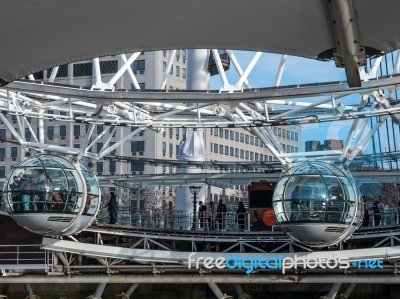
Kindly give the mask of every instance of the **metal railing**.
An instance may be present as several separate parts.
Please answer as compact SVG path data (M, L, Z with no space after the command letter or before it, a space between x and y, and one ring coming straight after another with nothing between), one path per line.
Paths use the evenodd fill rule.
M25 245L0 245L0 269L3 273L5 270L16 269L23 269L27 270L32 269L44 269L47 273L53 267L54 263L53 254L47 250L40 250L41 244L27 244Z
M202 215L196 212L196 217L193 217L193 213L177 211L143 210L130 212L129 209L122 209L118 209L117 224L124 225L147 228L178 230L197 230L210 231L217 230L226 231L249 231L251 228L250 216L248 212L242 214L238 214L234 211L229 211L221 214L216 214L212 217L206 214ZM372 210L369 211L369 221L364 222L364 227L396 225L400 223L400 213L399 209L392 208L374 214ZM97 218L100 223L109 223L109 212L103 209ZM192 223L195 218L196 224Z
M222 231L239 231L250 230L250 217L248 213L237 213L233 211L229 211L221 214L210 215L198 213L193 218L193 213L178 211L167 211L165 212L157 210L143 210L130 212L128 209L119 209L117 215L117 224L148 228L154 228L176 230L185 230ZM104 210L97 216L97 220L102 223L109 223L109 212ZM192 223L194 219L196 223Z

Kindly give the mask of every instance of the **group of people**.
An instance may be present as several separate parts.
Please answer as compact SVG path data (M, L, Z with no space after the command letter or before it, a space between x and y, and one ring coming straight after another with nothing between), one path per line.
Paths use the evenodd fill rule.
M51 183L51 178L46 177L45 173L43 169L33 170L31 174L29 175L22 172L17 175L13 177L13 180L10 186L14 202L21 203L20 209L19 210L24 212L43 208L43 202L46 200L41 191L45 190L49 183ZM32 205L32 202L35 202L35 205Z
M201 200L199 203L199 207L198 211L200 228L206 230L211 230L209 231L217 230L221 230L225 229L227 223L226 218L227 209L225 204L220 199L217 206L215 206L214 201L210 201L207 207ZM237 215L237 222L239 230L245 230L245 216L246 210L244 206L243 202L239 202L238 207L236 211Z
M60 213L73 213L78 211L80 207L77 196L73 189L69 191L64 187L54 186L53 182L49 174L43 169L34 169L30 172L22 173L21 171L18 175L14 176L10 188L11 194L14 207L14 211L23 212L29 212L42 211ZM89 194L87 194L84 213L87 213L90 207L92 200Z
M366 227L371 225L370 224L370 218L372 212L373 223L371 224L375 226L384 225L383 221L382 221L385 210L385 208L383 204L380 200L378 200L373 203L372 208L371 210L366 203L364 206L364 216L362 226Z

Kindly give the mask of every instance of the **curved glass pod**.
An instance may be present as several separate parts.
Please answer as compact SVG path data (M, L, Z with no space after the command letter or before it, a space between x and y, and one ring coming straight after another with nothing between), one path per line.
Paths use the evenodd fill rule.
M96 178L84 168L77 167L66 159L53 155L42 155L23 161L13 169L6 179L3 190L4 200L7 211L18 224L33 232L44 235L68 235L79 232L90 224L99 210L100 204L100 189Z
M308 162L294 166L282 175L276 187L273 198L273 208L277 221L286 232L294 239L306 245L318 247L332 246L341 242L351 236L361 223L363 212L361 198L352 176L343 169L324 162Z

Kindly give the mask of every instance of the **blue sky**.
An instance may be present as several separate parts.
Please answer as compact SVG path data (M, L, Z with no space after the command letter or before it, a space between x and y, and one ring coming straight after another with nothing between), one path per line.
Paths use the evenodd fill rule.
M343 69L336 68L333 61L320 61L299 57L289 56L286 61L285 68L282 77L280 85L302 84L319 82L342 81L346 79L345 74ZM264 53L253 70L248 79L252 87L269 87L274 85L279 64L282 56L277 54ZM339 138L341 131L343 131L343 125L338 123L323 123L325 124L304 126L302 132L303 146L305 140L315 139L315 132L318 131L320 136L325 135L329 132L330 138ZM251 60L255 52L235 51L234 53L242 68L244 70ZM227 73L228 79L231 84L234 84L239 78L232 65L231 68ZM212 89L218 89L221 83L219 76L212 77ZM322 136L319 141L324 141Z
M298 57L288 56L280 85L288 85L335 81L346 81L344 69L336 67L334 61L321 61ZM281 55L276 54L264 53L256 65L248 79L252 87L269 87L274 85L276 75L281 58ZM302 131L302 146L304 146L304 141L308 140L345 139L348 134L350 128L351 122L347 121L345 122L339 122L325 123L303 126ZM244 70L251 60L255 52L239 51L233 51L243 70ZM230 83L234 84L239 77L231 64L231 69L227 72L227 76ZM212 89L219 89L221 83L219 75L212 77ZM349 97L343 101L359 101L359 95L354 95L353 98ZM370 152L372 149L371 143L364 152ZM386 136L386 130L381 129L381 136ZM388 147L387 145L382 145L382 150Z

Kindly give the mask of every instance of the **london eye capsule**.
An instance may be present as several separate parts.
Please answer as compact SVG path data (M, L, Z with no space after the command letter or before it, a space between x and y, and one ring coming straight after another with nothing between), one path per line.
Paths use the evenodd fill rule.
M335 245L349 238L360 225L362 220L363 212L361 198L351 174L342 168L323 162L308 162L294 166L282 175L276 187L273 197L273 208L276 219L282 229L293 239L303 244L314 247L325 247Z
M72 163L61 157L53 155L41 155L23 161L13 169L6 179L3 189L3 195L6 209L10 215L17 223L30 231L43 235L54 236L70 235L81 231L91 224L99 210L101 201L99 184L95 176L82 166Z

